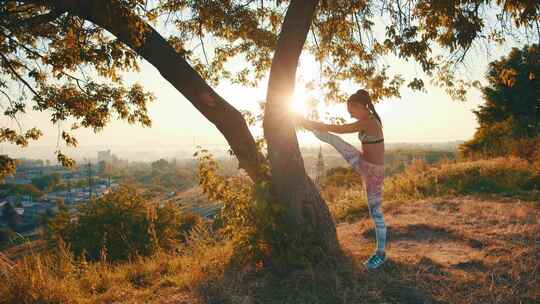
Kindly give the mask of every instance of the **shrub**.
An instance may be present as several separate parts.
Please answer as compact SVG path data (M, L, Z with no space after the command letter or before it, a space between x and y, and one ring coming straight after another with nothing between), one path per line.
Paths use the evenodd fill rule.
M440 164L432 167L425 165L422 161L418 161L409 167L402 173L386 179L383 194L388 199L394 199L448 194L452 195L461 194L486 193L509 192L517 192L525 190L532 186L537 175L532 171L528 162L522 159L511 157Z
M365 192L361 184L354 184L351 186L336 186L332 185L324 186L321 190L321 195L327 203L332 216L336 222L352 221L363 215L367 215L368 210Z
M271 197L268 182L260 182L254 185L245 175L225 177L218 174L219 170L218 164L207 150L202 150L197 152L195 156L199 155L198 176L201 187L210 200L222 202L223 206L219 216L222 227L221 231L225 237L231 240L235 251L234 261L239 264L253 264L259 267L271 262L279 271L305 265L314 260L312 256L308 256L304 254L312 241L307 234L296 233L286 224L284 208ZM319 254L315 249L311 251L313 255ZM263 165L263 170L267 169L267 166Z
M224 269L232 253L230 242L223 242L214 239L214 233L203 225L197 225L187 236L188 240L181 253L169 253L161 251L148 257L139 257L132 260L112 264L106 261L87 261L76 257L59 242L58 246L48 251L31 254L20 259L11 267L0 267L0 303L12 304L55 303L153 303L157 300L156 294L161 294L169 287L178 287L177 291L195 290L208 281L216 282L223 278Z
M357 186L362 187L362 176L350 168L340 167L335 167L330 169L326 172L324 180L323 187L334 186L346 186L350 187L353 186Z
M69 253L65 251L61 251L56 255L30 255L21 259L11 268L2 269L0 272L0 278L3 282L0 285L0 303L81 303L80 298L80 292L73 283L74 281L73 274L77 272L77 267Z
M148 256L160 249L173 249L183 237L183 233L192 227L197 221L193 215L183 215L178 207L172 204L161 206L149 202L137 193L136 189L130 186L123 185L99 198L79 207L78 216L70 217L65 210L61 212L50 221L51 237L63 239L77 256L83 255L90 260L100 259L104 254L110 261L123 260L139 255Z
M416 159L402 172L385 178L383 190L383 199L385 207L389 202L396 203L406 200L436 196L472 194L505 193L534 199L539 195L535 192L523 192L531 190L540 190L540 160L531 164L525 160L512 157L483 160L458 162L446 160L432 166L421 159ZM336 222L352 221L362 216L368 216L368 211L365 190L359 185L343 185L325 184L321 189L321 194L328 204L332 216Z

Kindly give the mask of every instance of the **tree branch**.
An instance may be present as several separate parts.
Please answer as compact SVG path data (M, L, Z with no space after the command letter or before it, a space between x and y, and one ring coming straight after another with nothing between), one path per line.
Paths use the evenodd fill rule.
M17 73L17 72L11 65L8 58L2 53L0 51L0 56L1 56L4 62L12 72L15 76L18 79L33 93L36 97L41 99L41 97L27 81L21 76Z
M55 9L65 11L95 24L107 30L157 68L161 75L168 81L181 93L209 120L213 123L224 136L238 159L240 167L244 169L254 182L268 179L261 166L265 159L263 155L258 151L255 141L241 113L219 96L189 64L158 32L142 19L117 1L67 0L56 0L47 2ZM133 30L133 24L139 25L142 30L138 32Z
M63 14L65 12L61 11L54 10L48 13L31 17L27 19L20 20L17 22L10 24L9 24L5 26L18 27L22 27L20 26L28 27L32 27L53 21Z

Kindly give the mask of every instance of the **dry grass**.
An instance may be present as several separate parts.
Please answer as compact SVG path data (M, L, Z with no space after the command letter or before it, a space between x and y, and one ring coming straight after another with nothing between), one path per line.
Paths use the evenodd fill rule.
M13 264L4 256L0 264L0 303L283 303L540 303L540 205L537 201L525 201L515 194L522 190L520 184L530 178L522 161L501 159L455 164L449 163L430 168L418 162L402 174L386 182L383 209L388 227L388 263L380 270L368 272L360 264L374 251L373 222L368 216L363 189L335 187L323 189L333 215L338 222L337 231L343 251L343 256L328 259L307 269L279 276L270 269L251 267L240 267L232 262L235 254L231 242L220 239L205 225L198 225L179 252L159 252L153 256L115 264L106 261L88 262L76 260L65 249L54 253L39 253L20 258ZM481 186L501 185L510 195L492 194ZM539 196L537 192L528 192L531 200ZM475 195L458 196L461 190Z
M540 212L538 204L509 199L484 201L469 197L428 199L400 205L388 211L386 216L389 227L389 243L388 250L392 265L404 271L404 279L413 282L422 290L424 295L436 302L461 303L534 303L540 301L540 284L538 280L540 267L540 226L538 219ZM343 224L339 230L343 243L356 244L348 248L353 252L357 250L361 253L372 238L373 232L368 219L354 224Z
M366 200L366 195L364 190L361 186L351 187L327 186L322 189L321 194L327 203L333 218L337 222L341 222L345 221L350 222L367 215L368 211Z
M416 199L423 199L429 197L472 195L480 199L491 200L503 196L530 201L540 201L540 186L537 182L540 178L540 171L531 169L531 164L524 160L512 157L458 162L445 161L434 165L429 165L421 160L413 161L404 172L385 178L383 189L383 204L389 207ZM327 202L332 215L337 222L351 222L368 216L366 197L365 191L361 184L351 187L345 186L331 185L322 186L321 194Z
M522 159L511 157L502 157L493 159L458 162L444 162L431 167L420 160L412 163L404 172L386 179L384 186L384 193L385 199L404 199L419 198L443 195L484 194L491 194L495 193L519 196L523 191L530 195L530 190L540 190L540 186L536 182L539 173L531 169L531 164ZM537 191L534 199L540 199Z
M361 268L361 262L368 257L374 248L373 226L369 218L338 225L338 235L345 255L335 264L318 266L279 277L267 269L240 269L229 263L233 254L231 243L216 240L207 229L196 229L185 249L179 254L160 253L152 258L143 258L127 263L112 265L102 262L91 263L77 262L64 251L57 255L39 255L18 260L14 268L2 268L0 291L1 303L538 303L540 299L540 285L538 280L540 265L540 229L538 204L511 199L502 199L485 201L470 197L427 199L385 207L386 219L389 227L388 244L389 261L381 270L368 272Z
M0 264L0 303L137 303L160 302L164 299L162 294L194 293L204 281L223 274L224 265L230 258L232 247L228 242L218 242L206 227L200 226L190 234L189 244L178 254L160 252L151 257L141 258L128 262L111 264L104 260L99 262L88 262L75 259L68 251L61 248L56 251L27 256L16 261L15 267L5 267Z

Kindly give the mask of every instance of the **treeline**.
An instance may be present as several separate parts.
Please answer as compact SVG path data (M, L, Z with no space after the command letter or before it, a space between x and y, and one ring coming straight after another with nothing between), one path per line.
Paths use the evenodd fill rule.
M536 45L526 46L521 49L514 48L507 56L490 63L487 75L488 85L482 88L483 97L485 102L478 110L473 111L476 116L479 126L473 138L463 144L460 148L460 153L465 157L473 159L488 158L511 155L533 162L540 160L540 46Z
M413 149L411 150L403 150L400 149L396 150L391 150L385 153L385 175L390 176L404 171L406 167L415 161L420 160L428 164L435 164L440 162L453 161L458 160L458 154L454 151L434 151Z
M175 159L172 160L161 159L151 162L131 162L119 164L109 163L103 168L101 176L106 177L110 177L121 183L129 183L153 193L162 193L174 191L182 191L194 186L198 183L195 178L196 172L196 164L194 160L184 160L180 161Z

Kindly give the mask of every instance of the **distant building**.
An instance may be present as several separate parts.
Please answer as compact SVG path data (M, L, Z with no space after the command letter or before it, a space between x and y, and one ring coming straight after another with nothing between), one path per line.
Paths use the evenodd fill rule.
M113 157L110 148L109 150L99 151L98 150L98 154L97 159L98 163L102 161L109 162L113 161Z
M315 183L319 185L323 182L324 177L325 173L325 165L322 152L322 147L320 147L319 150L318 159L316 165L316 170Z

